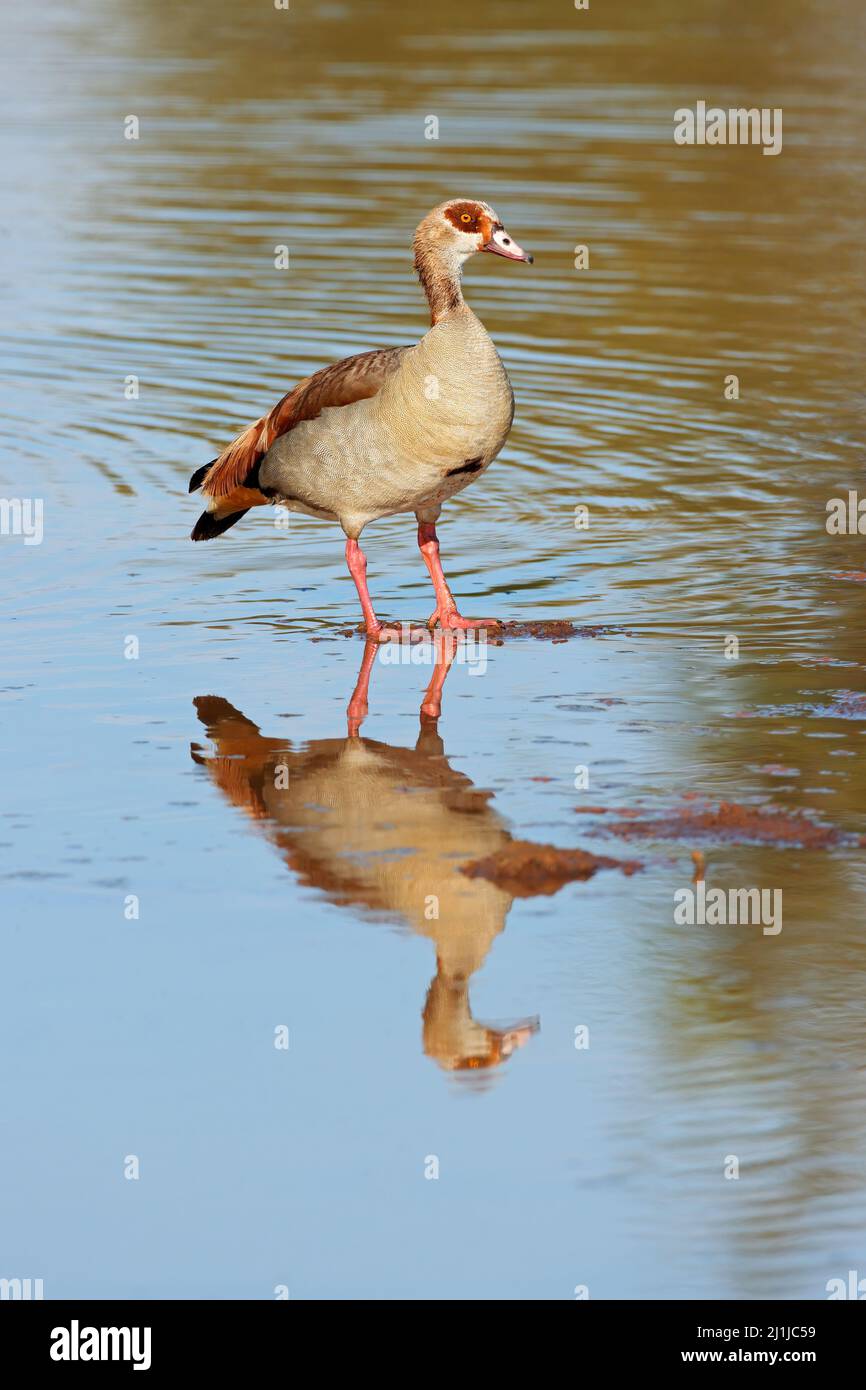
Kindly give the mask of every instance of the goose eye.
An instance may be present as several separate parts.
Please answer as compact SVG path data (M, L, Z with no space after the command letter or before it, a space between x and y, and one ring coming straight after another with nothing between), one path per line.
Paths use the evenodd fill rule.
M464 212L461 216L461 222L467 223L471 221L471 215Z

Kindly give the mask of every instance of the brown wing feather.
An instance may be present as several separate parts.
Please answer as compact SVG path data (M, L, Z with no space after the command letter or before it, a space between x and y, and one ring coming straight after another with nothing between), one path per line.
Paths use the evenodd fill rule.
M376 395L389 375L395 371L406 348L390 348L360 353L322 369L299 383L278 402L271 411L246 429L212 464L202 482L202 491L209 496L221 499L244 485L252 470L278 437L287 433L299 422L316 418L323 408L341 406Z

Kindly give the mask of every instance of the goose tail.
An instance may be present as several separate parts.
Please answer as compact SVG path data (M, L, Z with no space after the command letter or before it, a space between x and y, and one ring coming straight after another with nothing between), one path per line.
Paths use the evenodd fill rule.
M200 515L190 534L190 539L196 542L213 539L222 534L231 527L244 516L249 508L244 508L226 515L219 516L214 512L206 510ZM263 497L262 502L267 501Z
M215 458L195 471L190 479L188 491L192 493L200 489L207 474L212 467L218 460Z

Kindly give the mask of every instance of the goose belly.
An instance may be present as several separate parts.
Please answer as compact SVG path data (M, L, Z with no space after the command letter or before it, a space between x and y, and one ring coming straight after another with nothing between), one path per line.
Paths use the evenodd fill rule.
M384 390L376 397L337 408L327 408L314 420L299 423L289 434L277 440L261 464L259 479L262 490L291 509L349 524L349 530L372 519L441 503L479 477L502 447L510 428L513 408L510 388L493 396L479 391L476 399L467 399L465 385L452 401L419 397L417 391Z

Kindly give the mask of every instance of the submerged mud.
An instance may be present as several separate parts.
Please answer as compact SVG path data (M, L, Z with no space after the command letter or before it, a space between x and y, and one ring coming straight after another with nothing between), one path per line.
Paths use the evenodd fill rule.
M731 843L751 843L819 849L862 842L862 838L817 821L804 812L792 812L770 806L748 806L730 802L720 802L717 806L687 805L649 816L634 808L605 808L599 806L576 808L577 813L611 817L593 827L593 831L611 834L623 839L704 840Z
M623 861L578 849L569 850L529 841L514 840L495 853L461 866L466 876L484 878L517 898L556 893L566 882L588 880L600 869L617 868L629 876L643 866L636 861Z
M612 630L604 626L576 626L572 621L564 619L545 620L539 619L520 621L489 622L485 627L469 630L466 634L459 630L453 633L456 640L468 639L499 645L508 640L519 639L532 639L560 643L576 637L598 637ZM437 627L432 631L423 623L386 620L385 626L401 630L405 640L422 640L425 634L443 636L443 629ZM364 625L360 623L354 626L339 629L339 635L346 637L365 635Z

